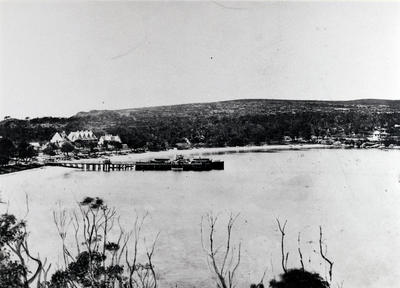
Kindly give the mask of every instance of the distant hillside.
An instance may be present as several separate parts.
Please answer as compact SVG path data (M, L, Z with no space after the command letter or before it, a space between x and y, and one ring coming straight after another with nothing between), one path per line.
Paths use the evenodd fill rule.
M347 101L309 101L249 99L237 100L207 103L199 103L165 106L116 110L95 110L87 112L80 112L69 118L55 118L49 117L26 120L9 119L0 122L0 136L7 137L16 142L25 141L47 141L55 131L72 131L86 129L92 130L99 135L106 133L119 134L124 142L133 147L147 147L153 149L163 149L174 145L187 139L192 143L200 145L211 146L239 145L268 143L280 141L284 135L308 138L312 135L342 134L340 135L367 133L376 127L385 127L391 130L394 124L400 124L400 100L388 100L366 99Z
M205 103L196 103L175 105L125 109L115 110L94 110L87 112L80 112L75 115L75 117L97 116L107 114L116 113L122 116L126 116L144 113L162 113L166 114L170 113L181 114L196 113L202 111L212 111L220 113L255 112L266 113L277 108L284 107L288 108L289 107L306 107L311 109L317 107L323 108L334 107L344 107L356 109L358 105L375 106L386 106L393 109L400 109L400 100L365 99L345 101L326 101L304 100L286 100L264 99L241 99L239 100L234 100Z

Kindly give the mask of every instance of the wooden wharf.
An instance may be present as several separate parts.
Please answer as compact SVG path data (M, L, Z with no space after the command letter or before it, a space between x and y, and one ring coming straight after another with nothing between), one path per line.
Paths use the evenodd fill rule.
M84 171L101 171L105 172L116 171L127 171L134 170L136 163L134 162L112 162L107 161L103 162L48 162L44 164L47 166L54 166L71 168L80 169Z
M189 163L172 162L168 159L157 159L145 162L141 161L135 162L112 162L109 160L105 160L102 162L74 162L70 161L48 162L43 164L47 166L55 166L79 169L86 171L101 171L105 172L116 171L128 171L132 170L141 171L154 170L165 171L169 170L178 171L201 171L220 170L224 170L224 161L215 161L205 158L197 158Z

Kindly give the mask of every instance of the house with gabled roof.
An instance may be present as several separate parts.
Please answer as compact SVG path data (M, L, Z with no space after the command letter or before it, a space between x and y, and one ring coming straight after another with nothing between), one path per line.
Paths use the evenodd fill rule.
M66 135L65 131L61 131L63 132L56 132L52 137L50 140L50 143L55 144L60 147L66 142L68 141L67 135Z
M105 135L100 137L99 142L98 140L98 145L102 145L108 142L115 142L122 143L122 142L119 135L115 135L107 134Z
M95 134L90 130L80 130L82 131L78 131L70 132L67 137L69 141L74 142L79 140L80 141L88 142L93 141L97 141L97 138Z

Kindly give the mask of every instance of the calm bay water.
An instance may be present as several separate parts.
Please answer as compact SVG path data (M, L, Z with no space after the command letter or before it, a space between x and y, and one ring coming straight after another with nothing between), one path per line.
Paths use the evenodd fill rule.
M321 150L283 151L272 153L247 153L218 155L214 157L225 161L225 171L197 172L137 172L133 171L105 173L101 172L85 172L64 168L50 167L13 174L0 176L0 192L3 201L9 201L8 210L23 218L26 213L25 197L29 198L29 212L26 217L30 234L31 249L50 259L55 268L61 261L61 246L52 217L52 211L61 206L72 210L84 196L100 197L119 211L123 227L132 227L136 214L150 213L144 233L148 244L158 231L160 236L154 261L160 273L161 287L181 286L186 287L214 287L201 245L200 236L200 218L210 211L221 216L217 232L225 233L223 224L230 212L241 213L234 231L236 241L242 241L242 261L239 271L239 287L247 287L250 283L259 281L266 268L266 280L281 272L280 264L280 235L276 226L275 218L288 221L286 243L289 254L288 267L298 267L297 238L301 231L301 242L306 268L317 271L326 276L327 269L318 254L319 224L323 227L328 256L334 261L334 283L344 282L344 287L396 287L400 276L400 264L397 260L400 254L400 151L360 150ZM4 212L8 206L0 203L0 212Z

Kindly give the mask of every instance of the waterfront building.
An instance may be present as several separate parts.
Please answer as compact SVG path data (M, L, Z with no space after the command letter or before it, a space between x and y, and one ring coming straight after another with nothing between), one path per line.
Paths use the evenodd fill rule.
M180 150L190 149L191 147L191 143L189 139L185 137L181 140L184 140L175 144L176 148Z
M90 130L81 130L83 131L78 131L70 132L67 137L69 141L74 142L79 141L86 142L97 141L97 138L94 133Z
M29 145L33 147L35 151L39 151L41 147L41 146L39 142L30 142Z
M291 137L287 135L283 137L283 141L287 143L290 142L294 141L293 140L292 137Z
M67 135L66 135L65 131L63 131L60 133L56 132L50 140L50 143L55 144L60 147L66 142L68 141Z
M99 142L98 140L98 145L100 146L105 144L106 143L115 142L122 143L121 139L120 139L119 135L115 135L107 134L105 135L100 137Z
M389 133L386 132L386 129L382 129L375 130L369 138L368 136L368 140L374 142L379 142L384 140L388 138L389 134Z

